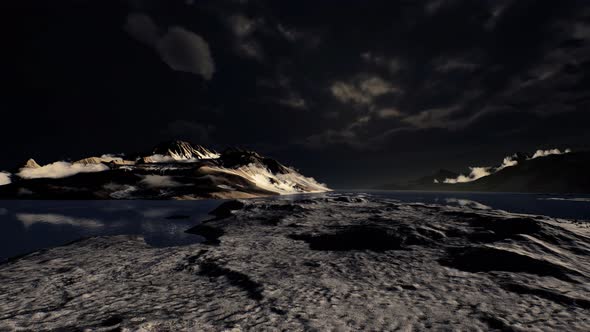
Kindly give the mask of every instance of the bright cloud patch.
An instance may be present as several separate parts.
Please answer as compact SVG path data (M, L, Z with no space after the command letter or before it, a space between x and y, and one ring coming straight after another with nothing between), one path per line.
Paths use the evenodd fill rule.
M380 118L396 118L402 116L402 113L398 110L394 108L386 108L378 111L377 113Z
M333 96L341 102L344 103L352 102L358 104L371 104L375 98L386 94L400 92L400 90L392 85L388 82L378 77L369 77L364 79L358 80L355 82L350 82L334 81L330 88Z
M106 171L110 169L107 165L101 164L74 164L67 162L60 161L37 168L23 168L19 171L18 176L25 179L46 178L62 178L72 176L81 173L90 173Z
M11 182L10 173L4 172L0 172L0 186L10 184Z

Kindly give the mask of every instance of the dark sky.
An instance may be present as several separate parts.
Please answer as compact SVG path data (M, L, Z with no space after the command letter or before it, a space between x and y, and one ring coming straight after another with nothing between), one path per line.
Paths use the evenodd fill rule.
M8 169L32 156L42 162L100 154L146 150L165 139L182 138L218 149L238 145L274 157L334 187L364 187L430 173L441 167L461 172L465 167L498 163L504 155L541 148L585 148L590 141L590 1L547 0L379 1L131 0L127 1L85 0L35 1L21 0L2 3L4 30L2 43L4 88L0 104L2 117L0 169Z

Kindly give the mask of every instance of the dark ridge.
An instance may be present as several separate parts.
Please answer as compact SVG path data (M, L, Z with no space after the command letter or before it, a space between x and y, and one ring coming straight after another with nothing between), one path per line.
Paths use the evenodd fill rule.
M517 331L507 323L506 323L504 319L495 316L491 316L493 315L485 313L480 319L484 322L492 329L504 332L510 332Z
M278 315L283 315L287 314L287 311L283 310L279 308L273 307L272 308L271 306L270 311Z
M535 288L528 286L519 284L511 283L505 283L500 286L509 291L514 292L520 294L528 294L537 296L562 305L571 306L576 306L585 309L590 309L590 300L570 297L547 289L541 288Z
M300 212L304 209L300 206L296 204L259 204L250 207L263 210L274 211Z
M551 276L569 282L577 282L571 278L569 274L579 275L579 273L551 263L509 251L490 247L469 247L467 248L454 248L448 250L448 257L438 260L442 265L473 273L480 272L500 271L529 273L541 276Z
M341 196L334 199L333 200L337 202L354 203L362 203L365 201L361 198L357 197L343 196Z
M564 194L583 193L588 193L590 186L590 175L586 170L590 162L590 151L580 151L531 159L529 154L518 153L512 156L513 160L519 161L516 165L500 169L497 164L494 173L470 182L453 184L441 182L439 178L446 177L451 174L429 176L404 183L385 185L375 188L379 189L418 190L473 192L477 191L488 192L518 192L541 193L560 193ZM439 183L434 183L435 178Z
M243 208L244 208L245 204L239 201L235 200L230 200L232 201L227 201L221 204L216 208L210 212L209 213L210 215L214 215L218 219L222 219L228 217L232 215L232 211L239 210Z
M100 323L100 326L105 327L107 327L117 325L123 322L123 318L121 316L115 315L114 315Z
M481 232L475 232L469 235L468 236L471 241L484 242L494 242L516 237L520 234L526 234L528 235L535 234L541 231L541 227L538 221L528 218L510 218L506 219L498 218L493 218L477 215L466 220L473 227L480 228Z
M186 233L198 235L204 237L206 241L203 243L208 244L216 245L220 244L219 237L223 236L225 233L221 228L213 227L208 225L200 224L185 231Z
M263 288L262 284L255 282L248 276L240 272L234 271L220 266L213 262L204 262L200 264L200 269L199 274L211 278L225 277L229 282L232 285L246 291L249 297L254 300L259 301L263 299L263 295L262 294Z
M263 225L272 226L276 226L280 224L283 220L281 217L268 217L270 218L265 218L261 220L261 224Z
M377 252L381 252L389 250L398 250L402 248L402 239L395 234L391 229L387 229L376 226L352 226L343 229L335 233L318 235L308 234L294 234L289 236L291 239L304 241L309 244L310 249L324 251L341 251L364 250L369 250Z
M184 271L190 269L194 266L197 265L201 257L202 256L208 252L208 250L203 249L196 253L196 254L186 257L186 261L183 262L178 264L174 269L174 271L181 272L179 271Z
M165 218L171 220L185 219L189 219L190 217L191 216L183 215L171 215Z
M219 163L224 167L233 168L244 165L253 164L260 165L267 168L269 170L274 173L285 174L290 172L290 170L279 162L273 159L260 156L258 153L237 148L232 148L224 151L221 156L217 161Z

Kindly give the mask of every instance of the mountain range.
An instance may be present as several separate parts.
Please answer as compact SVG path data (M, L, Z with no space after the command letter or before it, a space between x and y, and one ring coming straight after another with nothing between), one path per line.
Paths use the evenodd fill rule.
M273 159L264 157L255 152L236 148L228 149L220 153L203 146L184 141L176 140L159 144L148 153L94 156L72 162L60 161L41 166L31 158L23 166L15 170L14 174L3 172L3 183L0 187L0 199L171 199L244 198L288 194L330 191L326 186L309 177L304 176L292 167L288 167Z
M469 175L462 175L452 171L441 169L431 175L408 181L404 183L393 183L377 187L377 189L400 190L456 191L510 192L557 193L590 193L590 152L586 151L572 152L568 150L564 152L555 149L553 150L539 150L533 154L519 153L506 157L500 165L489 167L471 167Z

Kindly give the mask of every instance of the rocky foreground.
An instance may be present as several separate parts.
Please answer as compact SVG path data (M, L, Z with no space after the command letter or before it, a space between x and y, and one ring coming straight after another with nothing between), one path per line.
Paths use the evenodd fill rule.
M583 223L538 216L517 215L499 211L405 203L361 195L322 194L313 196L227 202L213 212L216 218L189 230L206 238L205 243L182 247L151 248L141 238L124 236L91 238L65 246L33 253L0 266L0 330L89 330L93 331L264 330L445 330L590 331L590 229Z

